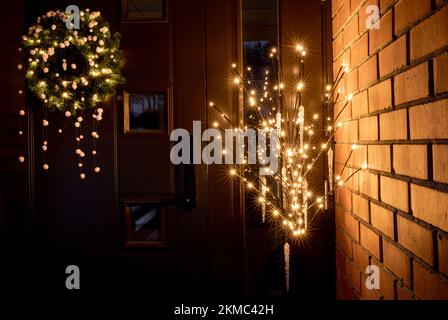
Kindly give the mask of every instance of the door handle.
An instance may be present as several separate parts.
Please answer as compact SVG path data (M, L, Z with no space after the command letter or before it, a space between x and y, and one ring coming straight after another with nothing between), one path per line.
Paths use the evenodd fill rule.
M182 188L181 193L181 201L184 206L186 210L193 211L196 209L197 203L196 183L195 170L195 164L183 164L181 167L180 179Z

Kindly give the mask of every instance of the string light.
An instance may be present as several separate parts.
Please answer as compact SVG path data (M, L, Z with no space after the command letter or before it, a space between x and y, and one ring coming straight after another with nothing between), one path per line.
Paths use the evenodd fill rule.
M39 17L36 23L29 28L27 35L22 36L22 47L18 51L23 51L25 64L16 65L18 70L24 70L27 81L28 89L40 99L43 111L42 130L44 142L42 146L43 169L48 171L49 165L45 159L45 155L48 150L47 138L49 123L47 111L60 111L68 118L73 116L76 120L74 124L78 158L85 157L85 152L81 151L80 145L83 139L81 132L84 119L83 115L86 110L97 108L98 103L102 101L115 92L116 86L123 83L125 79L120 75L122 53L119 47L119 34L111 34L106 22L102 18L100 12L87 10L80 11L80 18L81 27L77 30L70 29L65 26L69 13L61 11L49 11L44 15ZM103 109L98 107L92 116L94 120L92 159L94 164L93 168L97 174L102 170L95 164L96 146L96 141L99 137L97 126L103 117ZM80 55L73 55L66 49L72 47L79 50ZM19 111L20 116L25 116L25 111L22 107ZM86 179L85 172L80 172L80 179ZM19 155L19 161L24 162L24 155ZM23 136L23 132L20 128L18 136ZM84 86L81 95L79 86ZM18 90L19 95L23 95L23 90ZM58 134L62 134L62 129L57 129ZM82 168L83 164L79 162L77 167ZM87 46L88 41L93 43Z
M251 73L252 68L248 67L249 76L241 76L236 70L236 64L232 64L232 73L231 78L237 89L245 94L243 107L247 113L248 124L240 123L246 129L253 127L266 132L279 131L279 144L275 152L283 164L277 173L266 167L260 171L266 174L272 174L272 178L268 179L256 172L252 166L247 164L247 159L249 155L249 147L243 147L246 153L241 166L229 169L230 176L239 178L244 182L248 191L255 196L257 201L260 205L262 213L262 223L267 208L272 211L272 217L282 217L280 221L295 238L304 236L315 214L327 209L328 198L333 195L336 189L344 186L345 182L354 175L343 181L340 175L334 176L332 142L337 131L343 127L343 122L332 121L331 117L321 117L328 121L321 131L319 121L320 113L314 113L308 124L307 107L303 101L305 85L304 63L307 52L301 44L297 44L295 48L300 62L298 76L296 100L289 104L283 97L285 85L280 73L266 68L262 79L254 79ZM311 190L316 188L308 184L308 177L316 162L322 156L326 156L328 160L328 187L326 183L324 195L315 195ZM344 75L348 72L348 66L344 64L333 82L325 86L323 92L324 100L326 105L324 109L334 108L340 97L339 84ZM238 127L216 107L214 103L210 101L209 106L217 111L225 122L215 121L210 124L214 127L223 130L228 125L236 131ZM268 53L269 57L275 60L275 66L280 64L276 48L272 48ZM267 150L257 146L254 156L259 156ZM347 100L352 101L353 94L348 94ZM361 169L366 169L368 164L363 164ZM334 88L339 88L336 96ZM225 150L221 153L226 154Z

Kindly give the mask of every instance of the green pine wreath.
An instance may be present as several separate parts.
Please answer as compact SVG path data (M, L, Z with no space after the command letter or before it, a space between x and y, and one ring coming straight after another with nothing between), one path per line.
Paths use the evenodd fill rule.
M58 110L70 114L75 114L77 110L84 110L94 108L99 102L103 101L110 95L114 94L116 86L123 83L124 79L121 75L122 59L122 52L119 48L120 42L120 33L111 34L109 25L101 16L99 11L91 12L87 9L80 12L80 29L67 28L66 23L69 13L58 11L50 11L38 18L36 24L30 27L27 35L23 36L23 46L26 59L25 67L27 87L52 111Z

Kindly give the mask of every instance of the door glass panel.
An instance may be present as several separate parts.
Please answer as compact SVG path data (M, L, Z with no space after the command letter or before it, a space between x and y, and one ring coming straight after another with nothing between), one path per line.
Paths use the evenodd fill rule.
M166 241L166 218L167 208L165 207L153 205L140 205L136 206L125 206L125 224L126 242L127 246L151 246L158 242L159 243Z
M165 92L159 93L130 94L126 93L124 95L124 119L125 123L124 124L125 132L134 131L143 131L147 130L152 131L167 131L167 96Z

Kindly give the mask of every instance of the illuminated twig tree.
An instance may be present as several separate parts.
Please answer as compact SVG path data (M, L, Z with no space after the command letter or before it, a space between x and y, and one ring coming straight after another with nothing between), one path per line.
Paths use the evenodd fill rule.
M277 48L272 48L268 54L273 66L265 70L263 76L254 76L252 68L248 66L243 73L239 71L236 64L232 64L231 81L236 90L244 95L243 108L247 121L243 128L235 125L212 101L209 106L218 112L223 121L215 121L210 125L221 130L228 128L242 131L250 129L264 130L268 132L277 131L278 137L277 156L281 167L275 172L269 172L270 177L259 173L255 166L248 163L251 148L246 145L243 165L233 165L228 172L232 177L240 179L244 184L247 190L256 195L257 200L261 205L263 222L266 214L270 214L297 238L304 235L317 212L328 208L328 198L339 188L361 170L367 168L366 164L343 179L343 173L357 145L352 145L352 149L341 172L336 177L333 167L333 143L336 132L342 128L342 122L338 122L342 113L352 101L352 95L343 98L337 88L348 71L346 66L342 65L331 84L326 85L323 103L322 114L308 115L303 99L306 85L304 81L306 49L298 44L295 49L300 68L298 75L293 103L287 103L284 93L287 88L282 78L280 61ZM321 195L313 194L309 181L309 175L319 157L326 157L328 162L328 179L325 184L325 193ZM336 102L343 105L340 111L334 116L323 116L333 114ZM257 153L266 152L258 147Z

